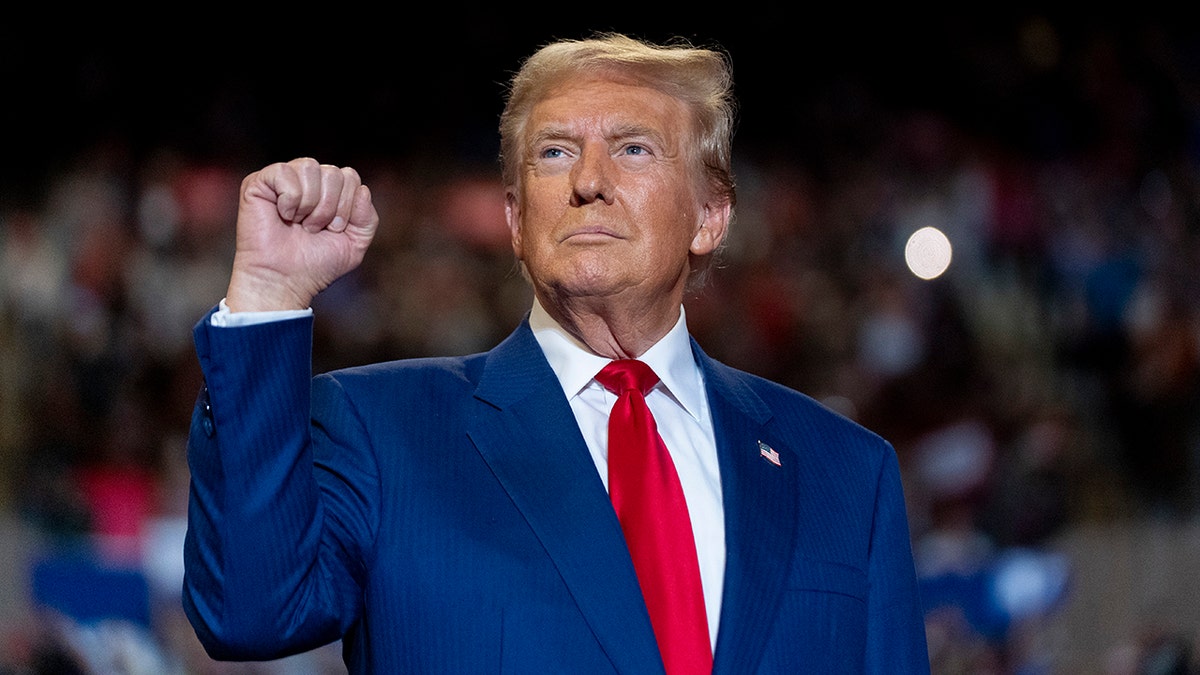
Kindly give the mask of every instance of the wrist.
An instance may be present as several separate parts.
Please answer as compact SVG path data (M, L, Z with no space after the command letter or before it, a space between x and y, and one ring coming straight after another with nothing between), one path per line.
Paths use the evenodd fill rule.
M231 313L297 310L305 310L311 307L312 296L300 293L284 284L265 279L260 275L251 275L234 270L226 294L225 303Z

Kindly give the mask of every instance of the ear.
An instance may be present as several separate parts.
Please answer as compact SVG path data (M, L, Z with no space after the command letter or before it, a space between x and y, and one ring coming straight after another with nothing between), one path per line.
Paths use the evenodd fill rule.
M706 202L703 207L702 220L699 227L694 236L689 250L693 255L702 256L712 253L719 247L726 235L731 214L731 204L727 198L716 202Z
M523 259L522 256L522 246L520 222L520 211L519 198L512 189L508 189L505 195L505 216L510 232L511 243L515 257L519 260Z

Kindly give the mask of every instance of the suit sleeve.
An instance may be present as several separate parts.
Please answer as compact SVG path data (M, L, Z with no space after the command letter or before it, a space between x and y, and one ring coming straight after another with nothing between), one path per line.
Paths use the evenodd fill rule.
M924 620L913 561L911 538L897 457L890 447L884 456L878 481L869 563L868 652L866 656L866 672L877 674L928 674L930 670Z
M312 423L314 389L311 374L312 317L293 319L240 328L213 327L206 316L193 331L205 382L193 413L187 448L191 479L185 547L184 608L204 647L213 658L247 660L273 659L310 649L339 639L362 611L363 554L371 537L373 480L372 462L338 453L345 447L367 454L369 446L352 412L332 413L338 425ZM336 390L320 399L323 407L337 408L339 399Z

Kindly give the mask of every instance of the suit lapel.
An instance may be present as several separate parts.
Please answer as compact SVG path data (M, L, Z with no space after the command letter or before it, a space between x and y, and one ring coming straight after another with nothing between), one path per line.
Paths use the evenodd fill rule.
M541 542L597 638L619 673L646 673L659 660L653 633L619 524L563 392L526 323L522 326L488 355L476 392L477 408L468 435Z
M704 372L716 437L726 521L727 560L720 626L714 662L714 672L754 672L760 659L769 628L773 624L791 560L796 535L797 487L800 455L782 439L773 438L767 425L772 413L759 396L751 390L738 373L708 358L693 342L693 348ZM762 455L760 441L780 454L778 466Z
M641 673L661 666L652 630L618 522L562 390L526 324L488 354L476 393L478 411L467 433L547 551L589 625L618 672ZM704 373L714 423L725 508L727 558L720 627L714 663L715 673L753 671L761 657L769 626L773 625L795 544L799 458L795 439L774 439L769 432L770 409L734 371L710 359L693 342L693 348ZM781 453L779 466L760 455L760 440Z

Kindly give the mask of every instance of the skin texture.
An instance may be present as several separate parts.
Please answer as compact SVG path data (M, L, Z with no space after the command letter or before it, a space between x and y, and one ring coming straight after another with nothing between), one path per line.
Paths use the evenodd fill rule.
M637 357L669 330L677 320L690 269L688 257L713 252L724 237L730 213L730 204L709 199L685 143L691 137L690 118L683 102L654 89L618 79L595 77L566 83L534 107L525 129L525 153L520 191L507 194L506 211L514 252L525 266L539 300L560 324L597 354L613 358Z
M232 311L263 311L308 308L316 295L338 278L359 265L378 227L380 217L372 203L370 192L354 169L322 165L312 158L299 158L286 163L276 163L245 177L241 186L235 258L225 302Z

